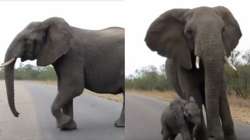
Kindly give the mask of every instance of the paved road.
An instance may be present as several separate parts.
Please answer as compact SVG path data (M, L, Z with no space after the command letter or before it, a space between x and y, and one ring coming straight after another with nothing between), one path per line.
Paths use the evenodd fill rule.
M160 132L161 127L160 126L160 117L161 113L167 104L165 102L154 99L147 97L138 96L130 95L127 94L126 99L126 122L125 139L128 140L162 140ZM238 139L239 140L250 140L250 125L236 123L236 128Z
M81 96L75 99L74 103L75 115L75 119L78 125L78 129L76 131L66 132L59 131L56 127L55 119L52 116L50 112L50 106L55 96L56 90L56 86L48 85L35 82L16 82L15 86L16 96L16 102L18 111L21 113L19 118L14 118L10 112L7 104L6 97L5 88L2 80L0 83L0 140L124 140L124 128L117 128L113 127L113 123L119 116L121 109L122 105L121 104L110 101L97 97L89 95Z

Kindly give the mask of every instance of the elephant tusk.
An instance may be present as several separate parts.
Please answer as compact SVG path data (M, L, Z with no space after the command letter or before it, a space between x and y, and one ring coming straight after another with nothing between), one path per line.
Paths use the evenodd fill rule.
M192 131L192 137L195 137L196 135L196 133L198 129L198 125L195 125Z
M227 62L229 66L235 71L237 71L237 69L229 60L226 56L224 57L226 64Z
M14 61L15 61L15 58L12 58L6 62L1 64L0 67L4 67L10 64Z
M198 63L200 63L200 59L199 56L196 56L196 60L195 65L198 70L200 68L200 64Z

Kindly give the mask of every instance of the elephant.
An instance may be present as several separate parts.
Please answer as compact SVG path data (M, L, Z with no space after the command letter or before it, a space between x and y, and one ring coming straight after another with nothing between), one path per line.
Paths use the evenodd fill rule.
M182 136L183 140L193 140L193 136L194 136L197 130L197 129L201 122L201 111L194 98L191 96L189 100L184 100L180 98L178 98L171 102L169 106L166 107L162 114L161 119L162 128L161 132L163 136L163 140L175 140L176 136L180 133Z
M78 28L70 25L61 17L51 17L43 21L32 22L19 33L10 44L5 55L5 63L1 65L4 67L4 72L8 101L10 109L16 118L19 114L16 109L14 99L14 66L17 58L21 58L22 62L26 60L37 60L37 66L43 66L52 65L57 75L57 81L58 93L52 104L51 111L57 122L57 127L63 130L73 130L77 129L77 125L73 117L73 99L81 94L84 89L85 88L91 91L102 94L108 93L116 95L122 93L125 100L124 80L124 29L119 27L114 27L98 30L90 30ZM125 127L125 101L124 99L121 115L119 119L114 123L116 127Z
M231 52L237 45L242 35L241 30L237 21L230 11L230 10L223 6L209 7L204 6L191 9L170 9L161 15L150 25L145 37L145 42L148 48L162 56L167 58L166 63L166 74L173 86L179 96L187 100L191 96L193 96L202 110L203 104L205 109L207 121L207 126L205 126L205 121L203 115L202 122L195 138L205 140L207 139L212 140L236 140L237 138L235 134L234 126L227 97L226 96L226 86L224 74L224 64L229 62L227 57L229 57Z

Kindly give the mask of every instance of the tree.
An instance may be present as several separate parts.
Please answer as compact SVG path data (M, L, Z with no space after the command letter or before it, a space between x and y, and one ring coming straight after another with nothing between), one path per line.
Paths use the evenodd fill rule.
M243 54L242 59L247 63L245 64L250 65L250 50L248 50Z
M165 65L161 65L160 67L160 71L158 71L157 67L153 66L148 66L138 70L137 69L135 75L130 75L128 78L127 76L125 82L126 84L126 88L130 89L149 90L157 90L161 91L169 89L173 88L172 87L169 83L170 83L167 79L165 75Z
M56 75L52 66L42 67L38 67L28 64L27 65L23 65L15 70L15 79L20 80L56 80ZM4 79L4 73L3 69L1 69L0 74L0 78L3 79Z
M240 54L241 54L239 51L235 50L233 52L232 50L230 57L229 56L229 60L234 66L238 67L237 66L241 65L241 62L239 58L240 58Z

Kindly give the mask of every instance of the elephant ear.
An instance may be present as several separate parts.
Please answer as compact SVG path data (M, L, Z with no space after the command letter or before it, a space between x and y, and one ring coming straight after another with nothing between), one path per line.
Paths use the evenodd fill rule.
M37 65L41 66L45 66L53 63L54 62L63 55L67 53L71 47L71 41L73 37L72 36L71 30L70 26L66 23L64 19L55 17L51 18L50 18L41 23L42 31L43 29L46 33L45 38L45 43L43 47L42 47L37 59Z
M150 26L147 32L145 39L145 41L147 45L152 51L156 51L161 55L172 59L178 63L181 66L187 69L191 69L192 68L191 55L188 44L187 39L184 34L184 30L185 24L184 16L187 11L189 11L189 9L173 9L164 13L157 18Z
M222 34L223 41L225 46L226 54L228 56L230 56L232 50L237 46L238 42L242 35L238 22L236 20L233 16L231 12L226 8L221 6L219 6L214 8L218 15L223 19L225 26L224 25L224 30Z

